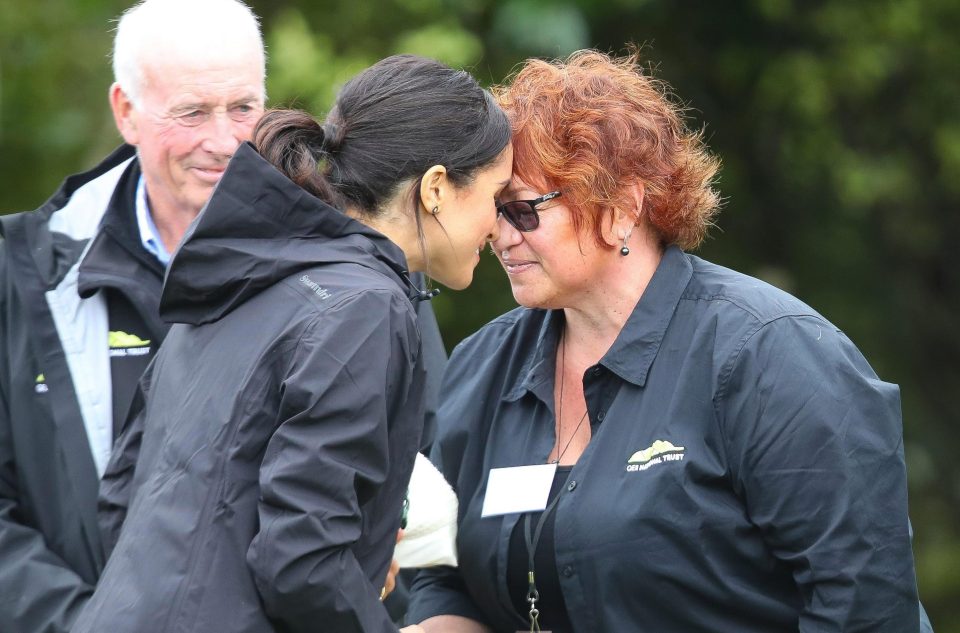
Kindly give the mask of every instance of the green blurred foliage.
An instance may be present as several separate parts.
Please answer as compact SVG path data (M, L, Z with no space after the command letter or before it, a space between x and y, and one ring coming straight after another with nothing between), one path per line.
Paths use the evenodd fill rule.
M733 0L721 3L690 0L382 0L376 3L353 0L255 0L252 5L262 17L270 55L268 89L272 105L297 105L322 116L345 79L381 57L398 52L422 53L473 71L484 83L501 82L526 56L560 56L583 46L623 52L628 42L644 45L644 58L688 106L691 125L704 128L710 145L724 160L720 185L727 202L712 237L701 250L705 257L768 280L800 296L845 330L863 351L883 379L901 384L920 592L939 633L960 633L960 461L960 410L953 394L960 393L960 267L952 258L960 238L960 4L953 0ZM92 166L119 141L108 109L110 21L129 3L117 0L0 0L0 212L36 207L68 173ZM434 304L450 346L514 304L495 258L485 256L470 290L439 295Z

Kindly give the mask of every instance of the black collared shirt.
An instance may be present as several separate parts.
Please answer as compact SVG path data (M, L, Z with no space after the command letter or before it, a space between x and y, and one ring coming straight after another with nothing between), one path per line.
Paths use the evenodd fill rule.
M582 378L593 438L572 471L557 508L554 532L556 564L569 616L576 633L622 631L743 633L785 631L918 631L919 614L907 516L907 494L898 387L880 381L854 345L839 330L802 302L764 283L670 248L614 345ZM515 614L505 578L510 537L519 515L479 518L490 468L545 462L554 442L553 391L555 351L564 315L551 311L518 309L492 322L454 350L446 375L433 458L459 493L459 572L445 567L422 572L416 582L410 622L445 613L472 617L501 632L522 629L526 623Z

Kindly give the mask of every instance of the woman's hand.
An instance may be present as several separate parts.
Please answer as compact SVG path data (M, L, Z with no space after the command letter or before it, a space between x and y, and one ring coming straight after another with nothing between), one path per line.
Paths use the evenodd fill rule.
M445 615L431 617L422 622L415 628L411 627L401 630L404 632L411 631L411 633L492 633L491 629L484 625L471 619L460 616Z
M411 625L400 629L400 633L425 633L424 629L418 625Z
M396 587L396 577L400 570L400 566L397 560L393 558L380 596L381 601L385 599ZM402 540L404 533L404 529L399 529L397 534L396 541L398 543Z

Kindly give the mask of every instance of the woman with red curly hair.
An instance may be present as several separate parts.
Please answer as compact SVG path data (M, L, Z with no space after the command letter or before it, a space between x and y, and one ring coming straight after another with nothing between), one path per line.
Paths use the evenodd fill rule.
M459 494L459 567L424 570L417 579L410 615L428 631L628 631L742 633L781 631L918 631L919 611L907 516L907 494L898 388L880 380L857 349L833 324L797 299L767 284L685 253L701 243L717 210L720 198L713 185L719 162L688 127L666 87L638 69L636 56L617 59L587 50L560 62L529 61L497 96L513 123L514 177L500 200L500 235L492 244L521 307L495 320L458 346L449 361L433 458Z

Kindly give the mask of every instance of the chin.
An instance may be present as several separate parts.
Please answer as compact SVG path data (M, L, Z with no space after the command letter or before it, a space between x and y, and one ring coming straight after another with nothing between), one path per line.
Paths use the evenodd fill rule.
M469 273L456 276L432 276L434 280L435 280L451 290L462 290L468 287L472 283L473 277L473 273L472 269Z
M540 293L532 292L530 288L511 286L512 293L515 300L522 307L533 309L552 309L558 306L551 305L548 299Z
M459 279L454 281L446 282L440 282L447 287L452 290L463 290L470 286L472 282L472 276L465 279Z

